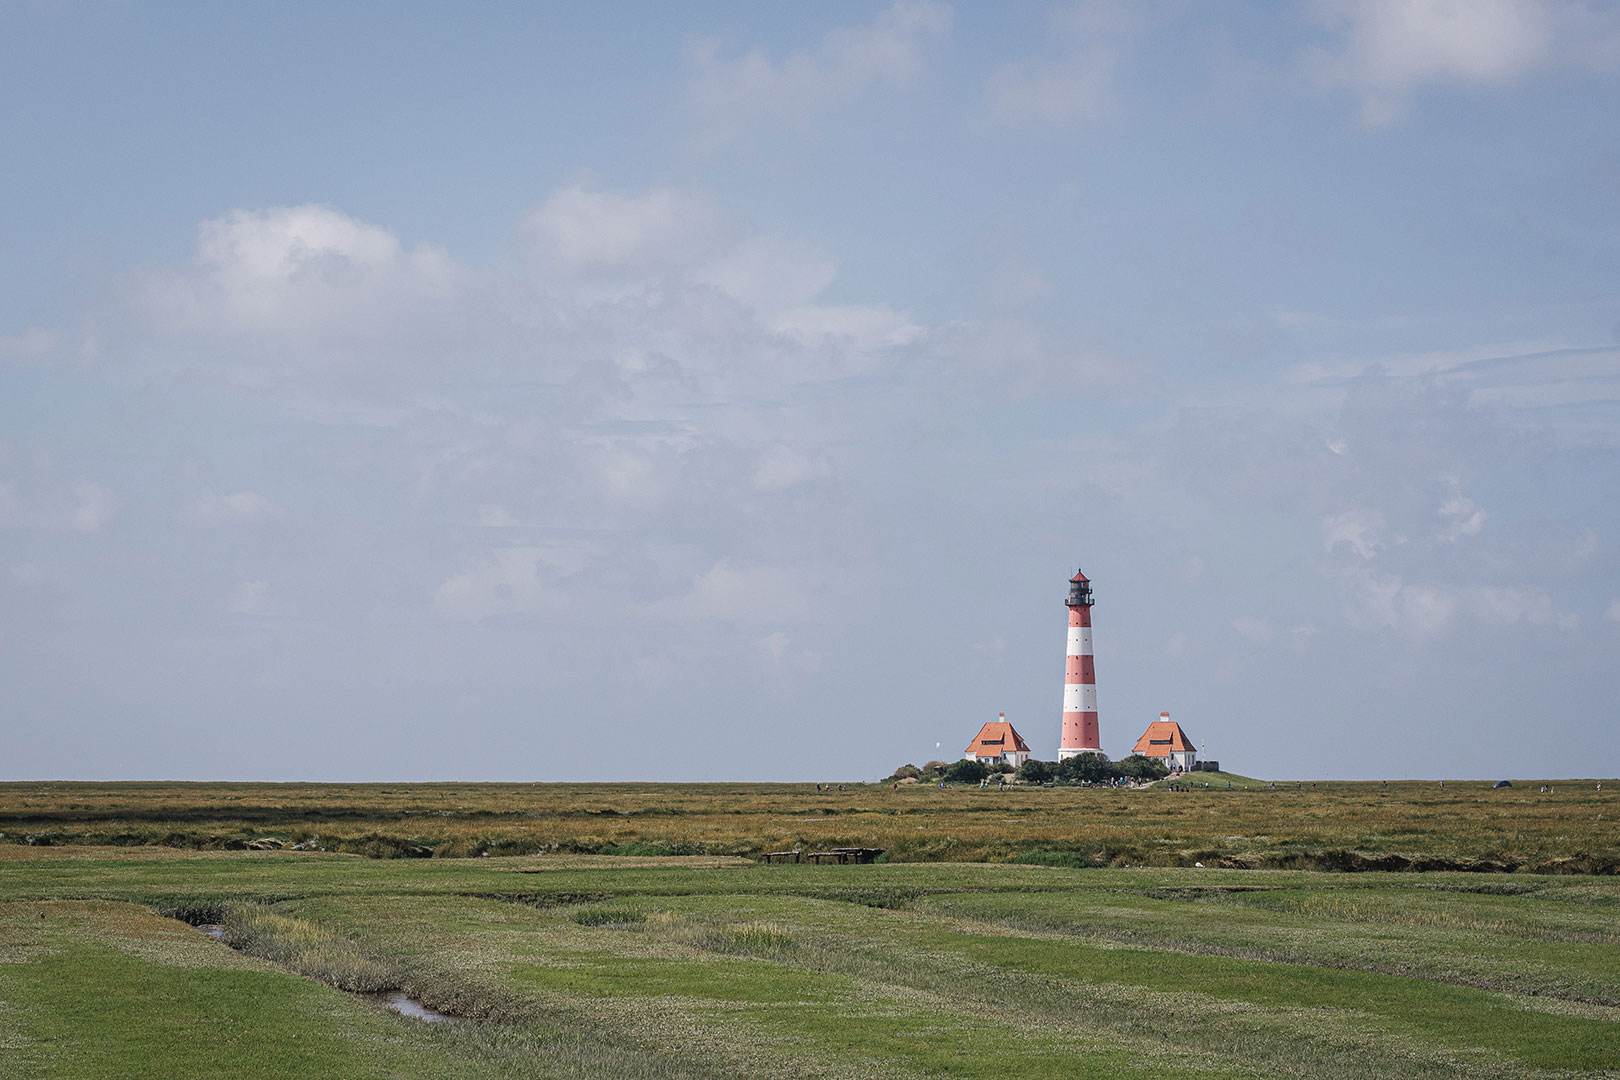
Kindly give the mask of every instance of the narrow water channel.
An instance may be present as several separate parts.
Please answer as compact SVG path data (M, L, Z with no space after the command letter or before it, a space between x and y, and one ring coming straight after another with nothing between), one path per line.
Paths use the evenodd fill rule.
M396 989L365 993L354 993L353 996L395 1011L406 1017L430 1023L459 1023L463 1019L442 1013L411 998L402 991ZM196 924L195 928L222 942L225 928L219 924Z
M461 1018L450 1016L428 1007L406 995L402 990L390 990L373 993L360 993L355 996L375 1003L398 1012L403 1016L431 1023L454 1023L461 1022Z

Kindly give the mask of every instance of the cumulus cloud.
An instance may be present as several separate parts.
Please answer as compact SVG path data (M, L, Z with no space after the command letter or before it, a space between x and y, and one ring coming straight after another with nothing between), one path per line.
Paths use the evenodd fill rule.
M1574 0L1322 0L1315 6L1320 21L1342 35L1335 47L1310 54L1307 63L1324 85L1347 88L1361 98L1362 121L1374 126L1392 123L1403 116L1411 94L1422 87L1447 85L1485 87L1513 84L1542 66L1590 66L1611 63L1620 41L1620 19L1612 10L1600 12Z
M825 459L806 455L786 445L777 444L770 447L760 459L751 476L751 481L756 488L767 491L784 491L831 476L831 468Z
M472 268L429 246L407 247L390 230L322 204L235 211L203 224L190 264L148 270L129 291L130 302L157 347L121 351L161 375L187 371L289 402L321 422L395 427L412 414L466 410L445 385L546 381L566 387L566 413L575 427L595 413L633 411L650 418L679 403L776 397L788 386L870 373L927 335L906 313L877 302L827 304L821 297L837 276L837 261L789 238L770 234L701 193L662 188L622 193L573 184L554 191L516 225L529 259L516 266ZM619 472L633 481L634 455L624 454ZM506 411L497 403L471 422L484 423Z
M1407 582L1398 574L1382 574L1367 568L1349 568L1338 575L1348 601L1346 614L1351 623L1362 628L1390 628L1417 642L1439 637L1464 622L1492 628L1504 628L1519 622L1571 631L1579 627L1578 615L1560 610L1546 590L1533 586L1457 585L1427 582Z
M1486 513L1462 493L1459 481L1455 478L1445 478L1451 490L1437 512L1445 524L1438 537L1444 542L1454 542L1465 536L1474 536L1480 532L1487 517Z
M718 256L734 243L739 228L713 201L661 187L637 194L592 190L577 183L555 191L525 217L521 225L536 257L547 271L563 276L610 277L640 280L700 265Z
M376 334L423 303L446 296L454 286L457 270L444 252L428 247L406 250L391 230L355 219L331 206L310 204L235 211L200 225L191 266L153 271L138 283L137 305L158 328L173 335L270 335L281 338L318 334L355 336Z
M189 523L204 527L213 527L260 522L280 517L283 512L281 506L255 491L244 490L225 494L209 493L194 501L186 510L185 517Z
M1330 554L1342 544L1362 560L1371 560L1384 545L1385 523L1383 515L1376 511L1360 509L1350 509L1327 518L1321 522L1325 550Z
M768 667L775 669L790 669L802 672L812 672L818 669L821 663L821 656L812 650L798 648L790 636L779 630L755 639L754 645L757 652Z
M523 220L522 232L546 283L588 303L621 301L642 294L667 306L683 283L702 291L684 296L685 302L700 305L717 300L739 309L730 316L796 346L838 346L849 357L915 343L925 332L904 313L882 304L824 304L817 299L836 279L837 262L785 238L761 233L704 196L660 188L640 193L606 192L574 184L553 193ZM648 372L659 365L640 348L619 354L620 366ZM818 372L813 363L799 371L806 376L843 373L844 368Z
M737 564L728 559L719 562L694 580L690 591L678 608L683 617L693 619L710 619L741 624L782 624L803 621L810 613L809 595L802 578L780 567Z
M33 475L24 476L22 483L0 480L0 527L51 532L68 531L88 534L101 532L112 520L121 506L121 500L110 488L91 480L80 480L65 484L50 477L51 466L46 460L36 464Z
M541 616L562 614L570 609L564 579L582 570L588 558L585 548L577 543L552 545L517 545L499 548L473 559L465 569L440 583L433 596L434 609L449 620L472 622L499 615Z
M953 14L948 6L928 0L897 0L866 25L831 30L816 47L773 59L757 46L736 57L725 56L722 43L713 38L695 39L688 49L692 72L688 95L694 110L710 138L726 138L758 123L804 124L823 111L883 86L905 86L917 77L930 51L950 33Z
M1060 123L1097 115L1110 106L1119 67L1143 28L1140 10L1111 0L1081 0L1052 9L1049 17L1050 31L1045 51L998 67L986 82L985 97L990 106L1005 118Z

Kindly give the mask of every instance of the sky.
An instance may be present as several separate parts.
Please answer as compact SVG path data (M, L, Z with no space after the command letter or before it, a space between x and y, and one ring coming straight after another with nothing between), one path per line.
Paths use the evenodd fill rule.
M1091 577L1102 747L1120 758L1162 710L1228 770L1269 778L1616 776L1620 753L1620 4L1593 0L1306 0L1300 3L320 4L258 6L24 1L0 6L0 698L0 778L322 780L848 780L959 755L982 723L1004 712L1042 759L1057 755L1069 576Z

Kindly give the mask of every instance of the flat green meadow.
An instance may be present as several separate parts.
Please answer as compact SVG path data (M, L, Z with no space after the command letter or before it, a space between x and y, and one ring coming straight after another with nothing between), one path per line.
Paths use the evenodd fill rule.
M0 1078L852 1077L1503 1077L1620 1075L1620 799L1594 781L1542 783L1277 783L1220 774L1172 788L983 790L912 785L632 785L0 784ZM764 864L762 852L846 845L886 849L874 865ZM398 991L454 1020L430 1023L386 1009L380 994Z
M1516 1077L1614 1075L1620 1070L1620 878L1572 874L1358 873L1170 867L1071 868L1008 864L771 865L727 856L626 857L556 854L458 859L371 859L338 853L0 845L0 1077L589 1077ZM392 1013L363 994L395 988L459 1021L431 1024ZM196 927L219 923L221 942Z

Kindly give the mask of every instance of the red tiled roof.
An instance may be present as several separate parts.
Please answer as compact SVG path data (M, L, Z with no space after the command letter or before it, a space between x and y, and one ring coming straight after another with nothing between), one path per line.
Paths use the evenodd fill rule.
M1167 757L1172 752L1182 752L1191 751L1195 749L1190 739L1177 723L1165 717L1150 724L1133 749L1133 753L1140 754L1151 757Z
M985 723L968 747L964 750L964 754L979 757L999 756L1009 751L1029 752L1029 747L1009 722L999 720Z

